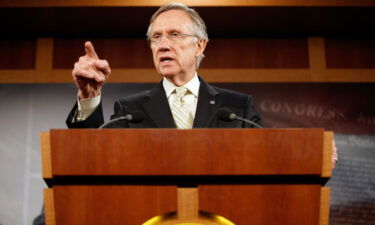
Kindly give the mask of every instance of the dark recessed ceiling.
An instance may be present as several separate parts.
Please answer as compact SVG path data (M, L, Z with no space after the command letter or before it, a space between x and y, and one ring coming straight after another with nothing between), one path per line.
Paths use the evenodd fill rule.
M375 22L375 7L199 7L196 8L205 21L208 28L209 36L214 38L223 37L293 36L375 36L374 26ZM61 37L129 37L144 38L147 29L149 18L157 8L153 7L56 7L51 8L0 8L0 26L2 38L17 37L40 37L44 36Z

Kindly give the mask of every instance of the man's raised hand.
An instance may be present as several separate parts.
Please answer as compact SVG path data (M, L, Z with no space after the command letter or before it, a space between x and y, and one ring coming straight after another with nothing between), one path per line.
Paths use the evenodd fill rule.
M85 44L85 50L86 54L80 57L78 62L74 63L74 68L72 72L72 75L78 89L78 98L81 99L93 98L101 94L101 89L105 81L108 77L111 71L111 70L107 61L99 59L91 42L87 41Z

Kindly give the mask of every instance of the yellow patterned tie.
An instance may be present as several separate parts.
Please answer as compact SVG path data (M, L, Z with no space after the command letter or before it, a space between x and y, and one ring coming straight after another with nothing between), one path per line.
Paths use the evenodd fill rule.
M172 114L175 121L175 123L178 129L191 129L193 124L193 118L191 113L184 102L183 98L187 92L187 88L185 87L179 87L175 89L176 97L172 104Z

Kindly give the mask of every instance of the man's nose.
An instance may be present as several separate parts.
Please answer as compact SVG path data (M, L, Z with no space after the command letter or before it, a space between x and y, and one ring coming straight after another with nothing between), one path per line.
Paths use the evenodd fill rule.
M170 44L171 44L169 39L163 36L159 43L158 42L158 47L159 51L166 51L170 50Z

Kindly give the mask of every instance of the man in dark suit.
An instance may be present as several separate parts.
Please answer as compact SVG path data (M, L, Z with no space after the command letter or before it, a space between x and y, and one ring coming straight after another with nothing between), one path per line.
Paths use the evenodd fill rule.
M196 71L203 57L208 38L204 22L197 12L183 4L171 3L161 7L151 18L147 34L153 56L154 64L158 73L163 76L163 80L152 89L141 93L115 102L115 111L111 119L117 118L141 110L144 114L142 121L136 123L121 121L111 124L111 127L152 128L176 128L183 129L203 127L234 127L238 128L251 126L239 121L222 121L217 116L218 110L223 107L228 108L239 116L260 124L260 116L255 110L253 98L248 95L215 87L208 84L199 76ZM99 59L91 43L86 41L85 46L86 55L81 57L74 67L72 74L78 89L78 100L67 120L67 125L71 128L97 128L104 122L101 103L101 88L111 71L107 61Z

